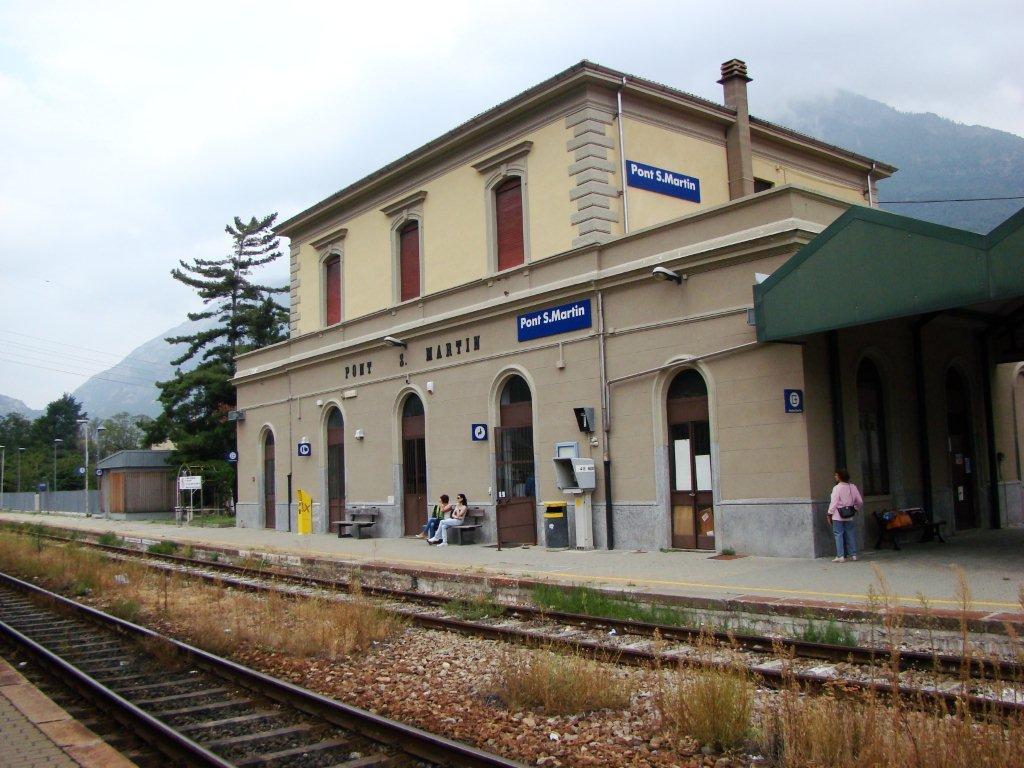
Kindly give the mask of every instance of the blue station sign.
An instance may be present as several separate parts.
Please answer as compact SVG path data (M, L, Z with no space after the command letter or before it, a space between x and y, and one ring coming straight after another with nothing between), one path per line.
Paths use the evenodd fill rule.
M627 160L627 185L649 191L674 197L693 202L700 202L700 183L699 179L679 172L655 167L634 161Z
M570 303L518 315L517 320L518 341L521 342L591 327L592 323L591 303L589 298Z

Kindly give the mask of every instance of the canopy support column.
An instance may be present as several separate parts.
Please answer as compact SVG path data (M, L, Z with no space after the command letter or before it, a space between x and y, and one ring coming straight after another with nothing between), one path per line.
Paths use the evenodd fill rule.
M917 408L918 439L922 497L921 504L929 521L933 521L932 484L932 476L930 460L930 448L928 440L927 412L922 337L923 327L935 317L935 312L920 317L912 323L912 338L915 396Z
M978 344L980 349L983 397L985 416L985 422L989 491L989 520L990 528L998 530L1001 526L1001 518L999 504L998 481L998 469L995 439L995 424L993 408L990 344L988 332L978 333Z
M833 422L833 435L835 464L835 468L847 468L847 463L842 391L841 374L838 346L838 334L836 330L831 330L826 333L831 406Z

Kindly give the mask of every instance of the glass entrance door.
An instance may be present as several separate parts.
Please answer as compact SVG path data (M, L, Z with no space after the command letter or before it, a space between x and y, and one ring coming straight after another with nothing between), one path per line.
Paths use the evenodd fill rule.
M696 370L687 370L680 373L671 384L667 403L669 446L669 467L672 547L686 549L715 549L715 515L713 501L713 486L707 390L703 379Z
M420 533L426 521L427 509L427 467L425 445L425 417L422 403L418 395L410 395L404 404L402 419L403 471L403 526L405 535L415 535Z

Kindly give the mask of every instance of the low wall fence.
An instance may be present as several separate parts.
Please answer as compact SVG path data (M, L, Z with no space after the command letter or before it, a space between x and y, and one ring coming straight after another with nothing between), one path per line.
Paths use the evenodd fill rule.
M86 496L83 490L71 491L55 491L36 493L23 492L19 493L4 493L1 507L15 511L34 512L60 512L86 514ZM99 514L99 492L91 489L88 493L88 511L93 514Z

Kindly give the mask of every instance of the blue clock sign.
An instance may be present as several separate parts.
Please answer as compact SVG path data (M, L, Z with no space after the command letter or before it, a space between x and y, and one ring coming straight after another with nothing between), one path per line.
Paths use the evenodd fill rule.
M804 413L804 398L803 391L799 389L784 389L784 404L786 413Z

